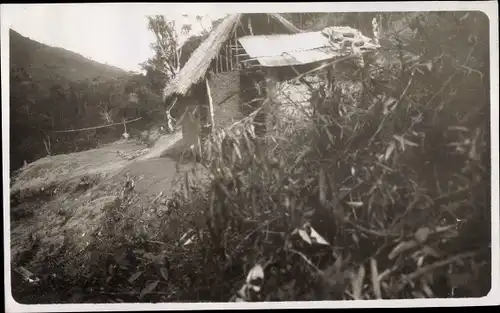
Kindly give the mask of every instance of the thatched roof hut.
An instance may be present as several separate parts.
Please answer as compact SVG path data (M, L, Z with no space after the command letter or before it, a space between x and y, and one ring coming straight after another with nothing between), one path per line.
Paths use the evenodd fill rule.
M318 32L303 32L280 15L271 13L251 13L247 14L234 14L227 17L210 33L208 37L193 53L188 61L177 75L164 89L164 100L175 119L181 118L186 138L196 138L188 133L194 129L193 125L203 125L207 131L216 127L226 127L259 107L259 100L266 96L274 97L278 81L288 80L300 73L306 73L312 69L328 66L328 62L350 55L375 50L378 45L355 29L347 27L331 27ZM256 125L264 124L264 118L259 115L255 117ZM184 119L185 113L189 111L194 120Z
M183 125L183 139L196 138L191 133L198 130L205 134L215 127L225 127L242 118L245 114L241 109L242 103L246 103L248 98L253 98L259 88L258 83L263 80L260 73L256 75L252 70L246 72L242 70L252 59L239 42L239 38L246 36L281 34L294 34L302 31L278 14L270 13L245 13L229 15L212 30L208 37L192 54L190 58L173 80L167 83L163 95L163 99L172 117ZM201 130L193 125L202 125ZM195 142L189 139L190 144Z
M302 32L279 14L269 13L264 14L234 14L227 17L212 31L207 39L194 51L189 60L184 66L173 81L170 81L164 89L164 101L175 95L184 96L194 84L201 82L205 77L209 69L225 44L229 41L247 35L260 35L277 33L288 34ZM251 30L247 30L249 23L251 23ZM236 47L231 47L234 52Z

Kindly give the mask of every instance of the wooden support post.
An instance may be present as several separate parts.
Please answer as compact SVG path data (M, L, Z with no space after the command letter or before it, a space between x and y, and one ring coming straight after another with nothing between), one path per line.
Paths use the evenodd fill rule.
M236 68L239 68L239 61L238 54L236 54ZM235 46L238 47L238 41L235 37L234 42L235 40Z
M253 36L254 35L251 21L251 19L249 16L248 21L248 27L250 34L251 35Z
M255 117L255 122L258 124L254 124L255 132L258 137L261 137L265 135L268 123L268 115L270 110L277 100L277 80L276 73L272 69L268 69L265 74L265 91L265 99L261 105L261 110Z
M234 70L233 61L233 54L232 49L229 48L229 43L228 46L228 51L229 55L228 56L230 65L230 69L231 71Z
M269 100L272 103L276 102L277 98L278 78L277 80L276 73L272 70L274 69L267 69L266 74L265 80L266 82L266 96Z
M219 69L219 55L216 56L215 65L215 69L214 73L217 73Z
M229 51L228 46L229 45L225 44L225 55L226 67L226 71L230 71L229 66Z
M214 117L214 112L213 103L210 86L208 78L205 79L206 83L206 87L208 100L210 119L210 133L212 132L215 126Z

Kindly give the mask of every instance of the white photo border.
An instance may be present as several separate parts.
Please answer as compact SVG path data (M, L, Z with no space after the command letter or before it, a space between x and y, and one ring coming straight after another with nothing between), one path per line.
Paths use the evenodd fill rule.
M103 311L111 310L120 311L134 310L139 311L159 310L246 309L320 308L355 308L470 306L494 305L500 303L500 288L499 221L499 135L498 118L499 114L498 13L498 1L407 1L403 2L345 2L339 3L317 2L307 3L303 2L277 3L173 3L169 4L147 3L117 3L93 4L83 3L73 4L69 3L59 4L1 4L1 60L2 94L2 141L4 224L4 258L5 296L6 312L40 312ZM237 303L207 303L109 304L89 304L25 305L17 303L11 295L10 242L10 183L9 140L10 136L9 103L9 27L16 14L22 14L22 9L40 5L49 6L113 6L117 14L136 14L147 15L165 12L216 12L220 14L221 9L226 13L262 12L389 12L432 11L481 11L488 16L490 23L490 38L491 96L490 100L491 106L491 159L492 217L491 221L492 237L492 274L491 291L487 296L480 298L456 299L383 300L283 302Z

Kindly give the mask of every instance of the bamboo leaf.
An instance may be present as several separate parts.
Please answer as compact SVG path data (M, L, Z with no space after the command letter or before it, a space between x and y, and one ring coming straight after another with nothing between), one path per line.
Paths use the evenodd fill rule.
M324 204L326 201L326 180L324 170L321 168L319 172L319 200L321 204Z
M346 203L348 205L354 208L358 208L363 206L363 202L359 201L350 201Z
M426 255L432 256L436 258L440 258L442 255L443 254L439 252L435 249L429 246L425 246L422 250L422 252Z
M353 298L356 300L361 300L362 298L363 283L365 275L365 270L364 266L360 266L359 270L358 271L354 276L352 279L352 286Z
M310 238L314 240L317 243L323 245L329 245L329 243L320 235L316 232L316 230L311 227L310 228Z
M207 149L207 158L209 162L212 160L212 144L211 140L208 140L207 146L206 151Z
M427 227L421 227L415 232L414 236L418 243L424 243L428 238L431 232L431 230Z
M396 146L394 142L395 141L391 141L391 142L388 147L384 156L384 160L387 161L388 161L394 150L395 150Z
M388 258L391 260L392 260L405 251L409 250L419 245L418 244L416 241L412 240L408 241L406 241L402 242L395 247L389 254Z
M264 277L264 272L262 267L260 264L256 264L250 271L247 276L246 281L246 283L252 287L256 292L260 291L260 285L262 284Z
M403 140L405 144L405 145L417 147L419 146L418 144L411 141L405 138L403 138Z
M381 289L380 286L380 282L378 278L379 276L378 272L377 261L371 257L370 262L371 272L371 276L373 291L377 299L382 299Z
M195 235L193 235L183 243L183 246L186 246L192 243L193 243L193 242Z
M401 147L402 151L405 151L405 145L404 141L402 137L397 135L393 135L393 139L394 137L399 143Z
M184 238L185 240L190 233L191 235L192 229L189 229L188 231L183 234L179 240L179 241L183 242L181 241L184 241Z
M237 155L240 161L242 158L242 156L239 148L237 144L235 143L233 143L234 150Z
M432 61L429 60L429 61L424 64L429 72L432 71L433 65Z
M411 141L401 136L397 135L393 135L393 139L394 138L400 142L403 152L405 149L405 145L410 146L418 147L419 146L418 144Z
M245 302L246 299L248 299L248 286L249 285L245 284L238 290L236 299L240 299L239 303L240 302Z
M168 275L166 269L163 267L161 267L160 270L160 274L162 278L166 281L168 280Z
M185 183L186 195L189 203L190 201L191 203L192 198L191 200L191 190L189 182L188 172L185 172Z
M312 243L312 242L309 236L305 230L301 229L299 229L298 232L299 236L306 242L311 245Z
M160 281L161 280L157 280L152 282L147 285L146 286L141 292L139 296L140 300L141 299L146 295L150 293L155 290L155 289Z

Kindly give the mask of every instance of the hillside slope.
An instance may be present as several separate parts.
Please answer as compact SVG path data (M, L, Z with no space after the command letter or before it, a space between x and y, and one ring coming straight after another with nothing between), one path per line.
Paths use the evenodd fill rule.
M10 34L10 94L11 170L18 169L25 161L30 162L50 154L68 153L87 149L95 146L95 140L89 140L88 134L76 133L68 138L56 137L52 138L52 131L58 128L62 129L93 125L100 122L99 111L99 100L91 97L96 94L97 83L101 84L101 89L105 91L106 100L112 92L121 92L116 90L110 91L113 87L108 87L108 82L112 81L119 85L125 83L133 75L119 68L90 60L77 53L61 48L49 46L26 37L11 29ZM90 143L74 145L72 143L77 142L84 137Z
M22 35L10 28L10 59L11 69L20 68L24 68L32 78L44 79L49 78L53 80L61 80L76 81L97 78L109 79L129 74L125 71L117 67L100 63L89 59L77 53L62 48L50 46L36 41Z

